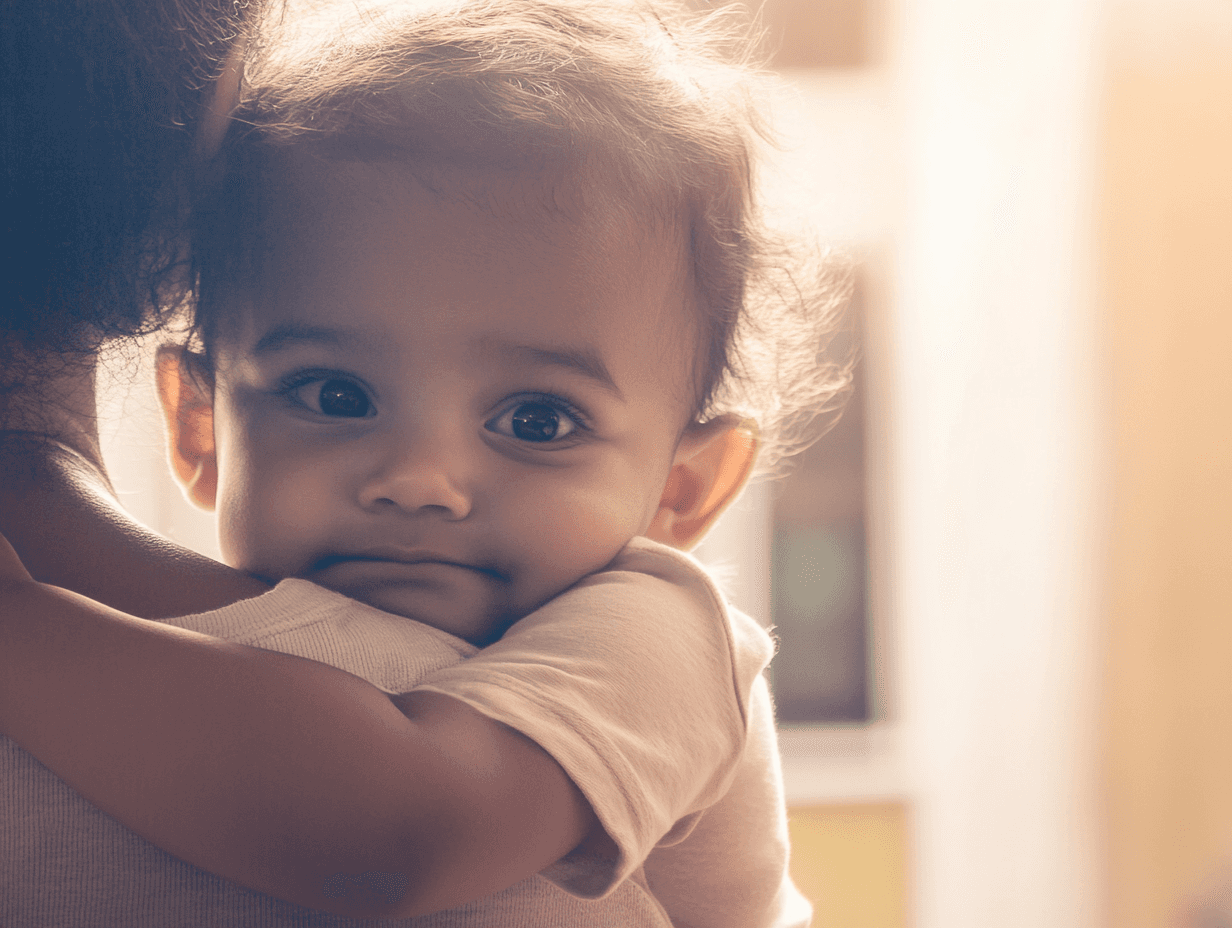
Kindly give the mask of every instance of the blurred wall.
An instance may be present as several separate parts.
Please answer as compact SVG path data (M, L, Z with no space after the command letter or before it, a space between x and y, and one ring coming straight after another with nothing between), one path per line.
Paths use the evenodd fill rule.
M884 338L866 338L858 377L863 387L837 427L795 463L788 477L747 494L734 515L743 520L734 532L719 528L706 545L731 537L745 543L759 531L774 568L741 551L737 581L759 570L770 581L761 602L748 599L774 618L782 643L772 671L780 719L791 723L780 735L786 773L792 843L792 873L800 889L814 902L816 928L905 928L909 923L910 815L899 765L889 669L878 654L885 616L878 606L880 574L866 591L864 543L878 528L866 525L870 504L884 484L884 420L867 425L862 414L868 391L879 397L886 381ZM785 156L770 180L772 199L803 213L822 237L858 259L885 253L897 163L892 147L883 42L885 4L877 0L767 0L759 9L777 67L797 93L778 115ZM877 286L853 310L858 326L870 333L885 322L884 287ZM801 577L784 556L793 549L807 561ZM784 607L788 587L799 601L790 617ZM866 493L866 472L874 485Z
M917 928L1089 928L1101 923L1101 857L1096 816L1097 599L1103 424L1098 406L1092 234L1104 33L1102 0L989 3L984 0L898 0L865 8L865 51L838 58L877 68L889 109L883 154L876 155L891 219L883 235L868 243L868 361L869 521L875 535L868 583L886 617L879 680L893 772L888 793L872 802L839 798L793 807L794 871L818 903L817 926L913 925ZM830 2L809 6L770 1L765 20L784 35L783 54L800 67L801 47L829 48L819 33L858 35ZM782 736L789 774L807 765L796 750L797 731ZM816 772L839 767L818 750L808 761Z
M1101 200L1102 259L1106 309L1102 327L1109 361L1115 466L1108 564L1105 784L1111 923L1116 928L1232 925L1232 4L1219 0L1154 3L1121 1L1110 7L1108 71L1102 156L1106 171Z
M911 923L918 928L1086 928L1100 923L1100 857L1095 816L1096 575L1102 423L1097 409L1091 232L1102 48L1100 0L896 0L887 33L898 115L902 197L889 274L893 383L886 415L894 454L890 486L893 557L889 566L898 671L897 697L911 812Z

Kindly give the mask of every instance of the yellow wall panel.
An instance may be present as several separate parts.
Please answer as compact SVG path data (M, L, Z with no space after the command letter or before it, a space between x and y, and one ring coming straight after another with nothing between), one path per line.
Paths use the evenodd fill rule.
M1157 56L1148 62L1112 57L1108 88L1102 221L1106 329L1115 466L1109 548L1108 631L1105 720L1107 838L1111 928L1174 927L1197 889L1221 867L1232 867L1232 535L1232 53L1232 46L1215 61L1200 55ZM1217 917L1232 920L1232 906Z
M792 844L792 875L798 887L815 905L814 928L904 928L907 924L907 814L900 803L797 807L788 810Z

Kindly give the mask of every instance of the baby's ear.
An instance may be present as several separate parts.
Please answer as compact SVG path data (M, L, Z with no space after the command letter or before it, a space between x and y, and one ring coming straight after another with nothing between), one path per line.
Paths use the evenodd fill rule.
M739 495L750 475L759 445L757 429L754 421L727 415L690 427L681 440L656 513L645 535L653 540L686 550L697 544L724 509Z
M169 458L172 469L187 498L198 507L210 511L214 510L217 488L218 472L213 427L213 398L212 381L200 358L183 347L163 346L157 351L156 368L157 388L167 429Z

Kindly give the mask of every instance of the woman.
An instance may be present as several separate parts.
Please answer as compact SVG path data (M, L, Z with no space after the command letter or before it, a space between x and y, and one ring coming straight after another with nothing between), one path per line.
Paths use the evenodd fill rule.
M3 169L5 234L0 342L0 527L34 575L145 617L163 617L258 594L262 586L212 562L171 548L126 517L116 504L99 452L93 388L97 349L109 338L136 334L151 327L150 294L159 289L168 297L178 256L166 245L174 231L179 186L195 144L193 130L213 100L213 82L233 41L245 26L247 8L226 0L146 0L81 3L7 3L4 15ZM144 569L164 570L179 582L140 586L128 581Z

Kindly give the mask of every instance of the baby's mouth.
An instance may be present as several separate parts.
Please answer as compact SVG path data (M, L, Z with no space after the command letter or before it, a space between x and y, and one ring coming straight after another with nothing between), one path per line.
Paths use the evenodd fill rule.
M358 574L366 573L387 574L392 578L402 574L411 577L420 573L427 575L458 570L475 573L490 579L503 582L507 579L501 572L493 568L458 561L428 553L366 553L357 554L330 554L319 559L303 574L307 578L327 574L351 573Z

